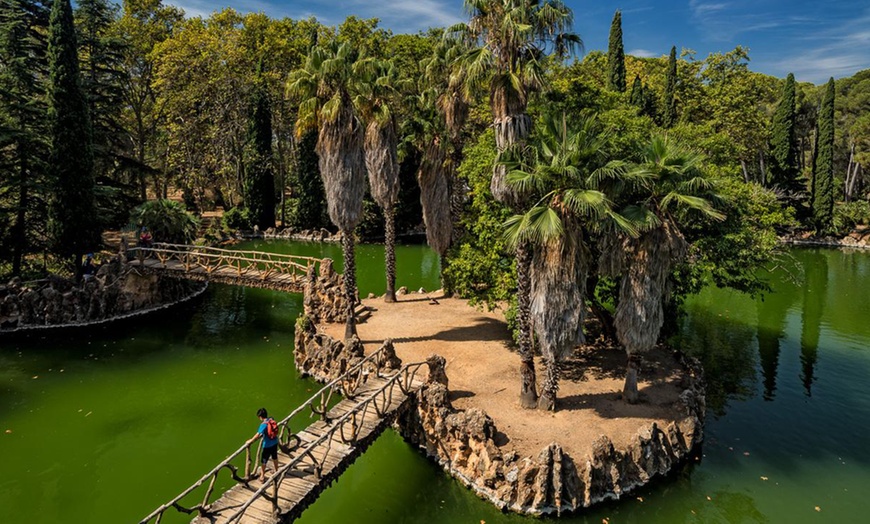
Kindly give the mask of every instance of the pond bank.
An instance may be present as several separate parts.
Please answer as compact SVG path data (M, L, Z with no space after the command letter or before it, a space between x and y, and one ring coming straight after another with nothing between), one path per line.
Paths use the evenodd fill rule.
M375 350L388 338L392 338L398 356L405 362L418 362L438 353L446 360L446 379L429 384L419 391L412 406L397 422L400 433L476 494L502 509L534 515L574 511L610 499L616 499L658 477L665 475L690 459L702 439L705 406L702 374L699 365L661 348L647 354L640 379L641 403L632 406L619 399L626 357L618 350L584 348L566 363L556 413L521 409L517 400L519 357L508 346L510 338L503 318L497 313L475 310L464 301L435 294L404 294L396 304L386 304L380 298L362 301L373 313L357 330L367 353ZM322 324L307 336L297 331L295 358L298 370L325 379L323 361L329 361L334 368L350 362L341 339L344 327L340 324Z

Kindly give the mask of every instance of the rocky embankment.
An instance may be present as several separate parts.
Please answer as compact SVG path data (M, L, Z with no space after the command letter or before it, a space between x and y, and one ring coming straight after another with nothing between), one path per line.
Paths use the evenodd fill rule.
M809 232L795 232L782 237L781 241L786 244L809 246L864 249L870 249L870 228L862 227L851 232L847 235L842 237L828 236L816 236Z
M318 242L328 242L337 243L341 241L340 233L333 234L326 229L302 229L290 227L284 228L269 228L264 231L255 230L246 235L254 238L279 239Z
M79 284L59 278L29 283L14 279L5 285L0 285L0 332L72 325L85 325L105 322L169 306L197 295L206 288L206 284L148 274L141 274L134 269L115 260L101 266L94 277Z
M702 371L697 361L682 360L685 370L683 392L675 405L676 421L661 428L654 422L638 431L624 449L617 449L608 436L602 435L589 445L587 454L571 457L557 441L565 436L553 435L553 441L536 455L524 456L506 446L497 444L498 429L485 411L475 408L460 411L451 405L443 358L434 355L429 358L430 379L416 394L397 420L398 429L406 440L415 444L447 471L481 496L500 508L535 515L573 511L610 499L616 499L657 477L664 476L691 457L701 441L705 404ZM319 331L311 320L303 317L297 325L295 351L297 369L322 381L332 379L363 356L362 346L357 339L346 345Z

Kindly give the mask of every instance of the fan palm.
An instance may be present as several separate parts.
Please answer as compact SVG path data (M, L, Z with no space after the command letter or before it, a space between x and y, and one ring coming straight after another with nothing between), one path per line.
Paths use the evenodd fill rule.
M531 131L532 123L526 110L530 94L542 88L544 81L544 59L550 51L563 58L578 45L582 45L578 36L570 31L573 20L572 11L559 0L465 0L464 5L470 16L469 22L452 27L452 33L464 36L474 47L462 57L461 63L466 75L466 89L471 91L488 86L499 155L520 149ZM530 272L531 254L525 243L518 243L516 247L518 344L521 357L522 388L520 400L522 407L531 408L536 406L534 366L532 355L530 320ZM496 199L519 210L519 195L506 184L506 169L504 163L496 162L490 189Z
M544 118L535 149L535 159L530 170L518 169L515 164L506 164L510 169L506 184L520 195L539 196L539 201L523 214L515 215L505 223L507 239L511 245L530 244L535 247L531 266L530 311L535 334L546 362L546 375L537 404L538 408L555 410L560 364L577 345L584 342L583 324L585 317L586 280L589 269L589 250L586 242L590 235L605 229L616 229L629 234L637 234L630 222L613 211L610 201L600 188L609 176L622 174L617 171L598 169L603 163L608 136L593 118L583 118L578 129L570 131L564 116L560 119ZM522 368L529 368L531 357L522 359Z
M612 248L602 251L602 267L608 272L622 277L614 322L618 339L629 355L623 395L628 402L633 403L638 400L637 375L639 354L652 348L657 341L664 319L663 301L669 295L669 279L672 269L686 257L688 245L680 230L680 223L693 211L715 220L721 220L725 217L711 205L713 185L701 169L702 155L662 136L655 136L642 148L641 162L616 168L625 169L629 178L637 183L631 197L634 202L626 208L624 215L631 217L638 225L641 234L635 238L610 236Z
M354 68L358 55L355 49L348 44L333 40L323 45L313 46L303 68L293 72L288 79L287 90L290 95L300 100L296 129L300 135L309 129L319 129L316 150L327 199L328 214L331 220L341 231L344 266L343 280L346 303L346 325L345 338L351 338L356 332L353 311L357 301L356 290L354 229L361 219L365 180L364 133L352 100L358 89Z
M365 162L372 197L383 211L385 224L385 255L386 283L385 302L395 302L396 263L395 256L395 205L399 192L399 164L397 154L398 140L394 107L397 102L396 88L399 81L398 71L390 61L368 59L357 63L357 77L361 79L360 91L355 100L366 122L364 147L365 151Z

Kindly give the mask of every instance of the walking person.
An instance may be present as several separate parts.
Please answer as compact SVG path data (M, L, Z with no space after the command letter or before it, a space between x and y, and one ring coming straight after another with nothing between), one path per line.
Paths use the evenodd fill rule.
M260 470L260 482L265 481L265 474L267 461L271 458L276 472L279 466L277 458L278 446L278 430L277 423L269 416L265 408L259 408L257 415L261 422L255 435L248 440L246 444L250 444L258 439L262 438L262 452Z

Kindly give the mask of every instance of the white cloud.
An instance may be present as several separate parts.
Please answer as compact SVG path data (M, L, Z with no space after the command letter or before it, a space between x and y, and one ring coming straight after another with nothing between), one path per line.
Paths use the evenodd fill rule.
M656 57L660 55L652 51L644 49L634 49L627 52L626 54L629 55L642 58L652 58Z

